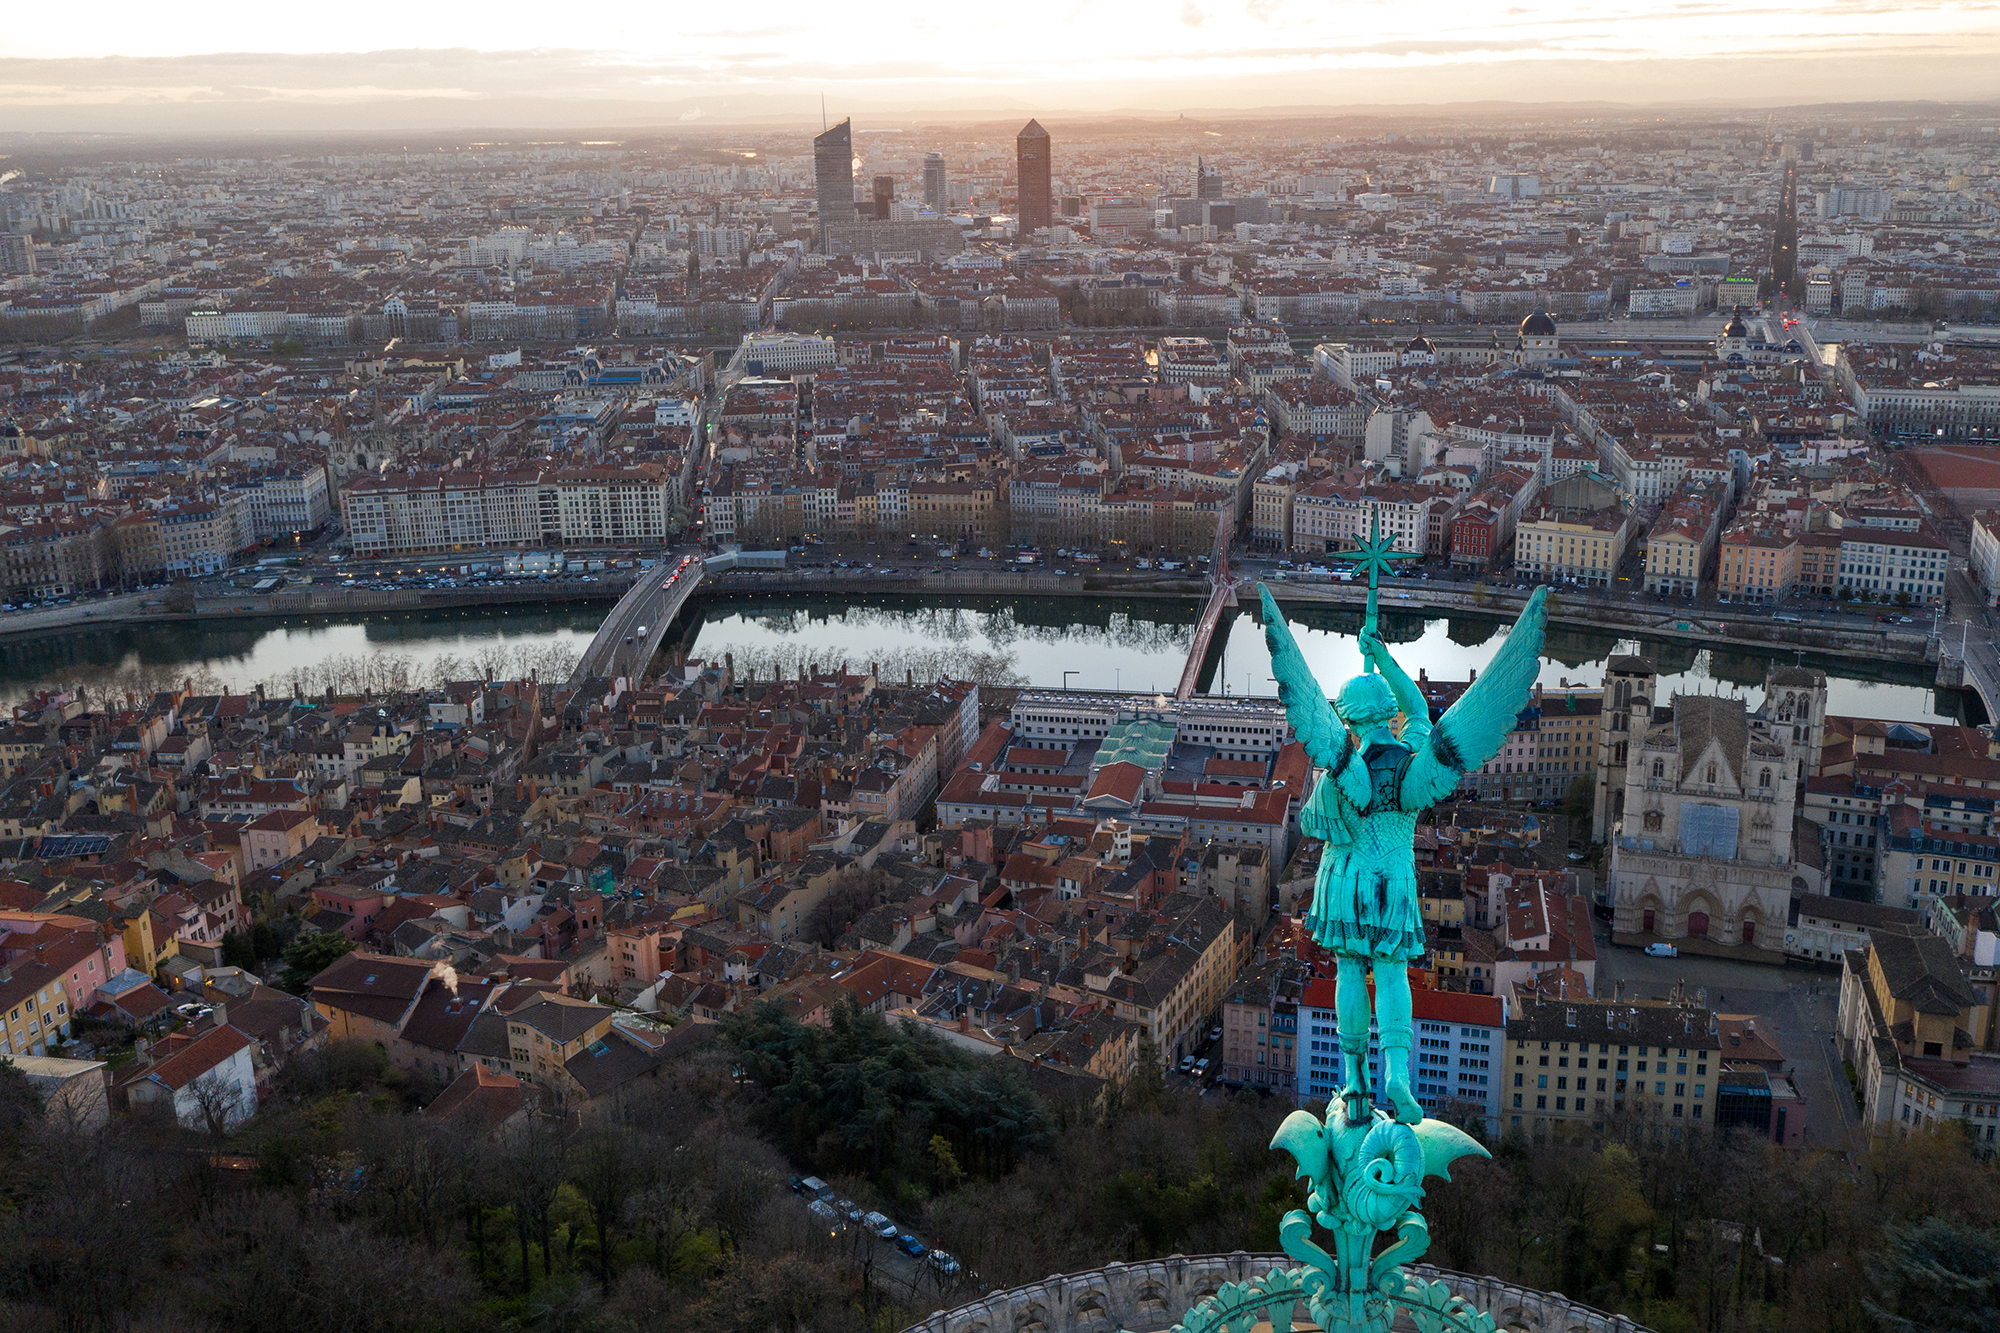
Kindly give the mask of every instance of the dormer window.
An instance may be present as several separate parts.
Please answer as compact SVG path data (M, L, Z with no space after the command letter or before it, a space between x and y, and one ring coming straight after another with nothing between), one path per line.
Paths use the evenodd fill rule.
M1717 766L1714 762L1710 762L1706 767L1706 774L1705 781L1709 784L1714 784L1717 780Z

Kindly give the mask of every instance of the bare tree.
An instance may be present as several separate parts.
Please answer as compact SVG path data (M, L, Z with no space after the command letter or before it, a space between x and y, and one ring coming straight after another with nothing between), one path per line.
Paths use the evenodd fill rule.
M571 1181L588 1207L597 1239L599 1278L609 1291L614 1269L613 1229L623 1221L629 1201L648 1187L653 1159L637 1136L627 1125L604 1121L584 1133L571 1155Z

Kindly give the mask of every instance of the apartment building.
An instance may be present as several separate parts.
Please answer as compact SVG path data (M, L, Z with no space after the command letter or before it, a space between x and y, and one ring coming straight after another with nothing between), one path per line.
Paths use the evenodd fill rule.
M1657 518L1646 538L1644 584L1646 591L1657 595L1696 596L1715 556L1722 505L1719 487L1685 490L1673 498Z
M1949 568L1949 543L1927 530L1902 531L1870 526L1843 528L1841 541L1838 586L1853 595L1925 605L1941 601Z
M1715 579L1718 598L1726 601L1757 604L1781 601L1791 593L1799 581L1799 547L1792 534L1765 521L1752 518L1734 522L1722 536Z
M341 514L358 556L390 556L418 552L469 551L543 545L652 546L665 541L673 508L671 478L658 464L643 464L628 468L575 468L545 472L452 472L360 477L341 489Z
M1410 1077L1413 1092L1428 1115L1463 1123L1478 1119L1490 1136L1499 1134L1500 1059L1507 1032L1508 1001L1502 996L1460 994L1418 987L1412 990L1413 1038ZM1302 1051L1294 1098L1302 1105L1321 1105L1344 1085L1345 1073L1337 1022L1335 981L1322 978L1306 983L1299 1006ZM1380 1103L1385 1071L1378 1030L1371 1027L1367 1056L1369 1087Z
M1842 1055L1851 1063L1862 1101L1862 1122L1876 1133L1954 1122L1983 1150L1995 1142L2000 1122L2000 1059L1991 1054L1993 1017L1990 1001L1967 975L1968 964L1943 937L1924 933L1902 935L1884 932L1871 936L1865 949L1843 952L1837 1032ZM1991 972L1994 935L1985 934L1985 958L1973 957L1970 964Z
M1246 968L1234 981L1223 1003L1223 1040L1219 1080L1230 1083L1275 1088L1290 1098L1296 1086L1296 1061L1299 1042L1299 1009L1307 974L1306 965L1296 958L1277 958Z
M1610 586L1637 526L1630 512L1617 507L1592 511L1564 510L1546 506L1531 517L1524 517L1516 527L1515 570L1534 578L1569 581L1594 586Z
M1524 1001L1505 1027L1503 1106L1506 1130L1524 1132L1536 1139L1589 1137L1603 1132L1614 1119L1649 1123L1655 1134L1714 1127L1723 1048L1715 1014L1704 1007L1673 1003L1568 999Z

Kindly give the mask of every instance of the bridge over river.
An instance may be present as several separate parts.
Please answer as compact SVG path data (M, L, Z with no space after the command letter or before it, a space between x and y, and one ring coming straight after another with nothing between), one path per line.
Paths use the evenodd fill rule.
M614 606L581 656L569 683L578 687L585 679L641 675L657 653L669 627L702 581L705 563L697 556L670 557L663 565L641 571L640 577Z

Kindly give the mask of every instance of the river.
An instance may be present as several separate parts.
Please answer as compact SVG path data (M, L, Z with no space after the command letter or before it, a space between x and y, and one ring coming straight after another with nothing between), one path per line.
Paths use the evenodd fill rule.
M1197 613L1192 603L1066 598L782 597L733 595L700 599L674 628L667 647L700 658L734 657L740 670L766 676L776 669L878 666L884 676L966 673L1039 685L1169 693L1177 681ZM81 682L101 687L146 688L190 676L207 685L290 693L294 680L314 685L332 668L361 680L372 661L376 678L428 680L441 670L463 677L487 666L560 670L588 642L606 607L594 603L517 610L379 614L349 621L306 618L96 629L0 645L0 699L18 699L32 684ZM1663 692L1744 693L1756 701L1770 660L1801 661L1796 653L1765 654L1619 641L1610 633L1557 626L1549 631L1541 680L1546 688L1600 682L1604 661L1615 651L1645 651L1660 665ZM1833 713L1918 722L1961 720L1962 695L1929 689L1927 667L1839 662L1805 653L1803 663L1827 671ZM1411 674L1461 680L1489 662L1507 622L1490 617L1384 612L1383 633ZM1248 606L1221 626L1201 685L1209 693L1269 695L1273 689L1261 636ZM1294 614L1302 649L1321 679L1335 683L1358 671L1358 612L1315 609Z

